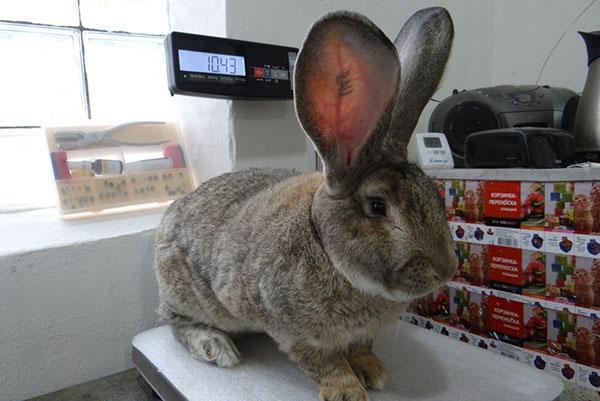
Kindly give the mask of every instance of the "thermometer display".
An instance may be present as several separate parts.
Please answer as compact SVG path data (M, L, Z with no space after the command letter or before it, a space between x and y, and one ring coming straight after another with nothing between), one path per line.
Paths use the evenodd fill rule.
M425 147L430 148L440 148L442 147L442 143L439 137L424 137L423 140Z
M180 69L182 71L205 73L225 75L246 76L245 58L241 56L185 50L180 49L178 50Z

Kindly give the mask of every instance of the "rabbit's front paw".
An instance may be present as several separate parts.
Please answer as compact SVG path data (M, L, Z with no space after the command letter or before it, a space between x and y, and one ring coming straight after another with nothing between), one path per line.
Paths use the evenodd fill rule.
M220 367L232 367L240 363L240 354L235 345L228 335L217 330L205 329L197 329L194 336L190 339L188 349L192 356L197 359L209 362L213 362Z
M335 377L330 379L320 385L320 399L323 401L369 401L369 398L365 389L358 379L358 378L353 375L343 375L345 376Z
M348 359L353 370L362 383L367 387L379 390L383 389L386 381L386 374L384 368L383 362L369 350L358 350L350 353Z

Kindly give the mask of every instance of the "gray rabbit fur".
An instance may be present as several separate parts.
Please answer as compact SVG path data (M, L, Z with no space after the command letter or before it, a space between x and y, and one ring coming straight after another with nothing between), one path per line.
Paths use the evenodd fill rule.
M294 85L297 117L323 159L325 172L301 175L281 170L255 169L225 174L205 182L193 192L174 202L165 214L156 237L156 266L160 298L159 312L171 326L176 337L195 358L229 368L240 362L240 354L231 338L247 332L265 332L318 383L322 401L368 401L367 388L381 389L385 382L384 366L371 350L373 336L384 325L397 319L407 302L429 292L453 276L457 264L442 204L431 180L419 168L406 162L406 145L421 112L440 81L450 50L453 36L452 20L444 8L430 8L415 13L404 26L394 44L371 22L360 14L342 11L327 14L313 25L297 58Z

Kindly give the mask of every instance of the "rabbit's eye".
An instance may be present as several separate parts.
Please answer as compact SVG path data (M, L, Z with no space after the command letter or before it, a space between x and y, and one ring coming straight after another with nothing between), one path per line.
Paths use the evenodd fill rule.
M384 201L382 200L370 200L369 203L369 213L373 216L386 216L387 212L386 209L386 205Z

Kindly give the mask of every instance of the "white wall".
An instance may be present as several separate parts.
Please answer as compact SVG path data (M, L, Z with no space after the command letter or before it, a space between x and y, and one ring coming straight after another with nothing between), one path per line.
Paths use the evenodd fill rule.
M493 58L485 66L492 69L492 83L517 84L526 84L535 83L545 60L563 33L568 29L563 39L559 42L547 63L539 83L565 87L578 92L582 90L587 72L587 55L584 43L577 31L591 31L600 29L600 1L594 4L570 27L574 19L590 4L590 0L530 0L526 1L516 0L504 0L494 2L494 25Z
M491 68L494 12L493 1L465 0L427 1L415 0L392 1L388 0L332 0L326 1L314 0L292 1L264 0L244 1L231 0L227 4L227 37L299 47L308 29L319 16L329 11L344 9L361 12L373 21L393 40L404 22L412 13L424 7L438 5L446 7L452 15L455 25L455 41L452 55L448 65L445 77L434 97L442 98L449 95L453 88L468 88L486 85L492 81L492 72ZM257 148L264 144L268 144L268 140L282 136L291 142L300 132L298 128L291 132L281 130L274 132L270 138L266 136L266 130L261 130L261 124L248 128L234 121L236 142L241 136L252 139L257 132L265 135L257 141L252 142L252 146ZM295 115L291 112L280 123L281 127L298 127ZM430 104L420 121L419 128L426 129L429 114L435 105ZM273 106L258 110L258 118L266 118L277 109ZM237 154L244 156L245 150L238 147Z
M159 319L155 311L158 300L152 265L154 229L123 236L23 253L0 256L0 399L8 401L25 399L112 374L132 367L131 356L131 340L136 334L156 325Z
M535 82L545 59L561 35L579 13L589 4L589 0L532 0L524 2L520 0L486 1L477 0L403 1L377 0L366 1L352 0L331 0L326 2L319 0L287 1L271 0L228 0L225 9L225 31L227 37L299 47L308 28L316 18L328 11L346 9L361 12L374 21L393 40L403 23L414 11L424 7L438 5L447 7L455 22L455 37L453 51L443 80L433 98L442 99L450 95L453 89L465 89L502 84L530 84ZM295 168L301 170L312 169L314 160L311 147L301 135L291 102L267 102L233 101L228 108L229 133L220 134L231 139L232 169L240 169L252 166L271 166ZM566 87L577 91L582 88L586 73L586 58L584 44L575 31L600 29L600 3L593 5L577 22L558 45L541 76L540 84ZM416 130L425 131L435 103L431 102L426 106ZM201 21L187 26L191 32L206 33ZM172 0L172 9L177 9L181 3L189 5L189 0Z
M196 180L200 182L222 173L232 171L234 160L234 149L233 132L231 128L231 101L185 96L175 96L176 121L186 144L186 149ZM226 0L201 1L193 0L169 0L169 19L171 31L176 31L198 33L214 36L226 36Z

